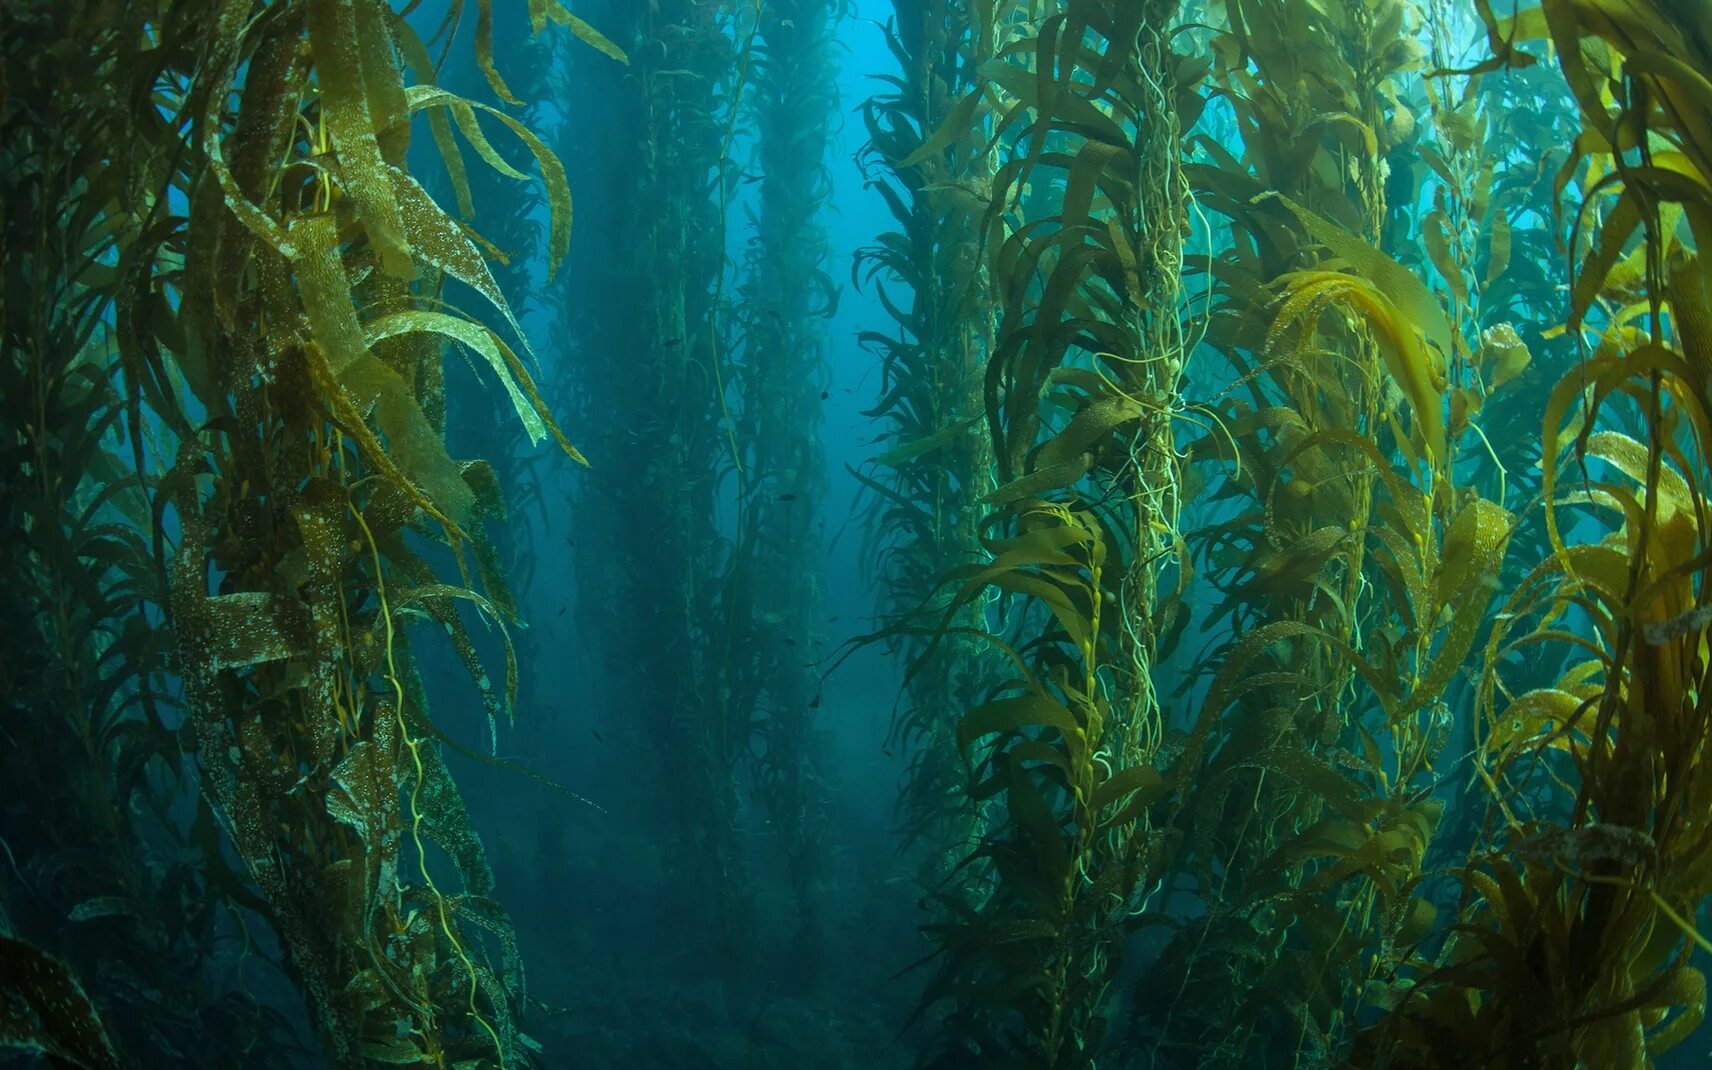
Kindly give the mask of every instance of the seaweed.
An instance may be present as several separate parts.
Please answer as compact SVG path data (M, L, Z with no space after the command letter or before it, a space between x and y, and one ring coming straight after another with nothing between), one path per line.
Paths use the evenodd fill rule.
M439 298L444 279L466 284L516 328L472 228L453 222L404 168L413 117L424 111L466 203L453 126L488 164L523 179L495 153L481 122L508 129L535 158L548 192L551 261L564 256L571 205L562 167L528 128L502 110L440 90L416 30L386 4L319 1L81 5L34 17L68 63L95 62L68 111L40 119L29 109L59 93L36 91L14 114L58 137L55 158L28 132L18 150L38 191L17 203L53 260L37 264L58 292L8 294L8 323L53 346L8 344L8 405L41 402L48 387L62 403L19 421L9 444L51 456L62 476L23 527L44 549L17 562L37 603L20 612L55 626L64 681L45 676L34 704L57 688L83 728L87 829L83 850L114 840L110 870L133 885L72 906L73 923L136 932L115 951L88 951L108 977L138 950L162 952L124 997L155 1030L120 1037L132 1058L231 1059L201 1040L194 1002L212 938L210 916L222 899L271 927L327 1058L341 1066L373 1061L518 1065L528 1058L514 943L476 838L435 748L450 741L430 716L400 612L435 620L483 693L491 733L514 702L515 664L495 687L455 607L462 600L502 629L515 619L497 574L480 569L487 595L473 589L464 549L491 557L481 522L497 510L489 468L446 453L441 358L448 340L484 359L534 441L552 437L575 459L513 346ZM170 837L196 844L188 870L140 871L128 827L140 799ZM278 1020L234 1000L219 1013L230 1044L285 1056ZM187 829L154 779L161 771L193 783L202 805ZM442 889L431 875L430 843L452 856L462 887ZM449 583L421 555L437 541L459 571ZM30 264L8 254L9 290ZM111 131L126 124L142 132L127 148ZM78 104L106 102L78 120ZM504 961L489 965L488 936Z
M823 217L832 182L825 160L837 102L832 50L842 6L829 0L778 0L759 9L748 99L755 131L759 202L750 210L753 233L736 310L742 360L734 367L732 389L739 401L733 436L742 448L737 587L743 584L751 625L740 639L753 653L759 749L752 766L753 792L770 820L802 923L801 941L815 941L827 825L824 748L818 745L819 680L814 664L826 614L822 561L826 479L822 432L822 401L827 383L825 323L837 310L838 291L828 272L830 249Z

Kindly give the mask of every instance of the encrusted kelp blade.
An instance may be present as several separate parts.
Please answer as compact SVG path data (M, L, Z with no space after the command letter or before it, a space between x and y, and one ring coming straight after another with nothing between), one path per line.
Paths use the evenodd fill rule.
M407 92L411 112L440 107L449 108L459 128L484 160L501 172L517 178L525 177L507 164L481 132L477 111L497 117L528 147L541 169L548 193L550 213L547 260L550 282L569 249L572 224L572 200L564 166L539 138L517 119L498 110L460 97L432 86L410 86Z
M80 984L63 964L34 946L0 934L0 1049L13 1048L44 1055L53 1065L63 1065L83 1070L117 1070L121 1066L96 1012Z

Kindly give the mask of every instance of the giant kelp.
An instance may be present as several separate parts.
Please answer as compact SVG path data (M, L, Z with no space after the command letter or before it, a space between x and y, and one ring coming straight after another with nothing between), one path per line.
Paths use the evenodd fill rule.
M130 153L105 155L133 126L129 102L168 79L187 53L167 45L139 55L101 5L69 4L0 16L6 99L0 106L3 285L0 289L0 415L5 457L0 497L0 570L5 593L0 610L0 847L8 874L0 883L0 936L8 940L0 992L0 1045L35 1046L87 1065L136 1065L167 1052L182 1065L222 1066L250 1057L264 1065L284 1065L287 1032L279 1015L217 982L208 968L226 897L219 851L204 806L191 829L172 815L196 806L193 768L176 735L169 634L157 629L166 596L150 536L151 467L126 430L138 428L124 395L125 371L110 334L122 294L121 255L136 263L165 231L151 227L139 197L168 182L173 164L168 128L142 129ZM106 1021L98 1043L66 1036L90 1032L71 1010L80 1001ZM73 1000L61 999L75 972L90 985Z
M826 610L823 571L825 472L821 411L827 378L824 322L836 311L838 292L827 270L830 252L822 214L832 189L825 160L837 100L831 51L840 7L832 0L777 0L762 6L757 24L749 92L760 181L753 217L754 234L736 315L743 327L742 357L733 377L740 408L734 435L741 452L738 577L732 583L746 586L751 627L744 645L754 652L760 743L753 774L754 792L769 816L806 927L818 913L813 881L824 855L827 814L815 721L820 686L813 662Z
M1017 4L994 9L998 45L971 91L906 165L925 161L976 122L1001 154L991 174L951 175L949 180L981 181L978 242L1000 318L984 361L983 399L997 486L983 496L982 559L943 576L950 600L918 610L943 635L961 611L993 594L998 604L957 631L974 634L998 652L999 679L957 723L956 740L970 763L969 797L992 805L962 866L974 875L930 928L944 956L924 1002L947 1004L944 1060L984 1057L1045 1066L1091 1066L1105 1047L1129 919L1146 904L1149 878L1163 847L1144 817L1165 787L1153 760L1164 731L1152 684L1153 668L1181 607L1160 578L1188 579L1178 522L1176 420L1184 415L1177 387L1188 355L1180 279L1188 209L1179 138L1196 113L1198 70L1168 46L1174 7L1072 3L1044 17Z
M889 214L855 262L877 325L851 341L874 359L878 455L856 470L888 654L905 674L891 739L908 752L898 807L907 876L867 882L864 903L914 881L931 945L914 1035L936 1066L1664 1067L1690 1049L1705 1015L1712 61L1701 4L1665 0L896 0L876 40L896 65L861 110L874 204ZM503 504L540 441L556 438L517 318L536 273L558 315L551 384L595 470L568 496L585 672L601 711L615 847L542 858L539 885L610 877L623 894L661 879L660 950L612 944L728 1015L733 994L758 1000L742 1042L754 1061L785 1015L738 958L790 947L794 966L844 953L837 926L793 924L790 910L758 910L782 861L805 922L835 913L846 844L815 746L833 0L453 3L438 31L382 0L0 3L0 1045L73 1065L285 1064L295 1009L269 1001L283 979L300 991L315 1044L336 1065L528 1065L522 953L445 757L492 745L521 677L508 583L537 543ZM584 1009L585 1036L626 1032L606 966L555 963L555 984L578 970L609 1000ZM468 399L443 367L448 342L498 388ZM473 721L455 715L431 658L468 670ZM628 1041L633 1059L689 1062L695 1045ZM568 176L601 200L569 240ZM564 46L547 85L540 41L557 23Z
M82 204L69 218L96 274L80 267L60 297L116 350L116 364L72 337L69 351L30 355L87 373L115 367L122 377L80 388L112 411L75 440L103 445L103 426L124 427L129 468L97 467L81 516L107 522L106 550L53 565L66 581L116 553L147 551L130 595L156 598L178 703L176 740L194 754L206 809L196 826L208 881L272 928L328 1057L340 1066L372 1062L515 1064L526 1057L516 945L439 747L450 740L433 720L411 660L407 618L436 620L482 689L492 728L513 698L481 665L456 605L464 600L503 627L510 609L479 524L497 502L490 468L452 460L444 448L440 361L447 340L468 347L498 379L533 439L562 438L512 345L439 299L442 280L457 279L511 320L474 233L441 210L403 166L415 115L423 112L466 208L465 167L453 127L486 162L522 179L492 148L482 124L510 130L537 159L551 197L551 259L562 258L569 231L569 197L557 159L512 115L439 90L426 45L401 15L382 3L93 5L58 47L99 60L103 29L116 41L100 75L132 90L123 101L152 135L104 168L114 142L94 122L67 156L97 176ZM132 738L149 743L148 663L109 678L85 712L106 719L114 697L145 704ZM557 5L533 4L535 28L558 20L597 44L605 41ZM452 859L462 886L441 888L430 874L429 844ZM52 413L64 426L23 425L35 441L76 429L76 407ZM451 583L424 555L439 541L459 570ZM47 176L78 195L85 176L69 169ZM142 770L126 757L120 783L130 795ZM152 610L139 607L128 622L146 631ZM88 917L134 912L123 900ZM239 870L227 869L219 839L227 840ZM133 636L112 652L145 650Z
M715 515L722 481L736 477L727 412L730 350L723 295L726 266L725 227L736 89L749 72L739 50L751 38L750 5L671 0L651 5L611 4L609 22L633 60L612 92L611 120L575 133L614 201L596 238L601 274L562 304L579 326L574 382L595 468L579 500L595 552L577 555L579 610L586 634L594 638L600 688L615 716L612 731L652 756L640 805L665 832L686 879L671 891L667 915L733 938L738 931L747 895L736 834L742 760L753 735L755 677L742 649L734 659L730 639L748 625L739 590L733 590L734 546Z
M964 4L898 0L886 32L887 46L900 71L861 108L868 136L862 158L868 184L882 195L895 227L858 252L853 268L856 280L873 291L892 321L884 329L865 330L857 339L878 361L883 374L879 403L870 410L888 446L873 477L868 565L881 585L880 612L905 617L934 602L943 576L978 550L979 498L991 481L986 438L979 434L981 370L995 329L977 244L993 163L982 128L954 112L973 90L980 65L993 57L995 25ZM972 704L980 687L982 650L964 634L938 638L919 627L887 635L888 652L911 666L909 687L894 719L892 740L914 750L898 802L899 824L920 856L921 884L938 895L957 870L973 832L974 816L962 790L964 769L955 744L955 710ZM979 621L981 603L975 603L954 622L967 628Z
M1580 109L1583 131L1557 173L1557 191L1584 190L1573 202L1575 268L1566 323L1582 349L1582 363L1555 386L1545 407L1540 508L1529 520L1550 542L1545 555L1510 595L1486 648L1477 709L1475 767L1489 795L1486 822L1458 872L1458 921L1440 947L1411 964L1390 1014L1367 1038L1364 1061L1404 1066L1434 1065L1452 1045L1485 1066L1651 1065L1697 1029L1705 1011L1705 980L1690 956L1708 946L1693 925L1711 890L1704 882L1704 649L1701 575L1706 388L1700 246L1707 238L1706 104L1702 26L1676 7L1549 4L1505 20L1483 7L1494 58L1484 68L1535 67L1540 54L1520 45L1547 37ZM1572 537L1568 515L1582 518L1582 537Z

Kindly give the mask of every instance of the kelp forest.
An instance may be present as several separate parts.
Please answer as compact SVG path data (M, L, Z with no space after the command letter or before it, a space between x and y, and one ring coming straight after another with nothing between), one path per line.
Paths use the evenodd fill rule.
M0 1068L564 1068L668 1070L1688 1070L1712 1063L1712 265L1712 0L0 0Z

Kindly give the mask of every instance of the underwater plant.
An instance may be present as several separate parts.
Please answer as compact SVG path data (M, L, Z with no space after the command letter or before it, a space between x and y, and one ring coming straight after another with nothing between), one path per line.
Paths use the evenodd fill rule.
M882 422L882 440L892 447L875 459L880 472L859 475L871 492L865 560L881 586L881 614L904 619L941 598L941 579L978 552L979 496L991 487L991 462L981 424L981 376L995 326L978 248L992 163L984 131L967 115L959 132L952 109L973 90L979 67L991 57L996 35L991 21L977 26L967 4L896 0L885 42L900 71L861 106L868 137L861 156L867 181L883 198L896 227L856 253L852 277L872 290L892 321L888 330L863 330L857 341L877 358L883 376L880 402L866 414ZM946 895L974 838L975 810L965 796L965 768L955 741L955 712L978 701L985 650L966 635L900 627L883 638L889 656L910 667L910 682L894 717L890 743L912 749L896 806L907 848L919 853L919 884L930 893ZM953 619L960 628L977 626L984 606L976 602Z
M1209 390L1222 415L1191 451L1211 484L1194 535L1209 587L1200 668L1178 690L1196 713L1168 745L1171 794L1162 807L1174 841L1156 921L1170 934L1147 968L1134 1000L1134 1034L1155 1063L1195 1057L1205 1065L1249 1065L1271 1050L1326 1064L1346 1049L1371 978L1432 923L1435 907L1419 890L1444 805L1435 795L1454 719L1445 692L1457 683L1484 623L1509 532L1509 513L1456 480L1464 437L1479 433L1446 399L1469 348L1424 280L1387 250L1417 242L1412 201L1392 207L1391 161L1413 153L1418 125L1405 93L1425 54L1411 6L1386 1L1333 6L1251 2L1224 5L1228 21L1211 32L1216 106L1234 118L1235 143L1200 134L1191 174L1202 206L1228 220L1230 240L1209 259L1204 281L1214 309L1205 339L1230 365L1235 379Z
M732 541L716 514L723 482L738 479L729 404L730 323L724 309L725 233L737 88L749 73L741 52L754 27L737 22L753 5L664 0L653 4L610 3L606 21L631 56L618 84L602 94L610 119L580 134L599 149L581 153L613 201L590 240L600 277L576 282L563 307L577 309L576 389L592 469L576 504L595 550L576 555L580 623L591 638L614 733L656 761L637 804L665 834L684 881L673 883L665 917L718 935L706 949L712 962L741 935L749 891L738 833L742 764L756 730L752 652L732 642L748 624Z
M918 609L938 637L968 633L997 652L998 678L957 722L956 739L969 764L968 798L987 807L964 861L967 885L926 928L939 947L939 966L922 1006L945 1005L940 1061L950 1066L973 1057L1052 1067L1092 1066L1107 1046L1117 979L1132 917L1144 910L1163 846L1146 814L1166 788L1154 761L1164 725L1151 680L1188 578L1187 557L1177 533L1179 379L1188 356L1181 279L1189 189L1183 176L1181 137L1198 115L1200 66L1169 48L1174 4L1070 3L1051 15L1008 4L994 11L995 50L972 89L906 165L924 163L990 115L988 142L1001 152L978 211L986 284L1001 313L985 356L983 399L997 486L982 496L981 559L942 576L950 599ZM965 626L955 618L991 593L997 601Z
M124 632L95 631L63 648L73 658L135 658L127 672L107 669L82 700L94 760L121 755L118 802L129 803L149 785L148 748L193 755L201 813L189 830L167 821L166 834L194 838L198 871L177 888L206 910L227 899L270 927L329 1061L520 1065L531 1042L521 1033L522 974L508 920L440 747L468 752L430 718L405 621L435 620L481 690L492 731L512 703L515 668L495 687L456 608L463 601L502 629L514 619L481 524L499 502L491 468L446 453L441 361L446 342L467 347L499 382L534 441L552 437L574 458L511 344L440 299L441 284L454 279L491 305L526 350L474 231L444 213L404 166L415 115L424 113L463 207L471 207L459 133L489 165L524 179L495 153L481 124L508 128L535 157L550 195L550 264L565 255L570 200L558 160L512 115L437 88L426 41L386 3L232 2L82 7L51 29L65 58L100 60L85 88L147 134L117 154L103 113L55 132L84 137L62 151L102 179L85 190L75 170L45 173L40 206L69 195L72 212L38 218L44 250L83 242L41 329L64 307L65 350L34 354L36 382L57 382L72 405L23 428L39 448L54 433L105 487L54 486L88 535L46 514L28 530L96 542L47 566L100 613L107 597L132 600ZM559 4L531 4L533 29L555 22L597 47L618 51ZM488 4L480 4L475 49L499 96L509 97L492 62ZM172 938L205 944L169 952L180 967L207 953L207 914ZM437 884L429 844L451 860L462 887ZM83 916L151 916L118 899ZM111 464L109 429L123 429L128 468ZM171 720L156 715L155 676L173 697ZM102 589L133 554L127 585ZM464 9L454 4L442 32L455 30ZM277 1027L257 1017L252 1044ZM427 561L439 542L447 565Z
M1539 501L1526 523L1545 532L1547 552L1507 597L1486 644L1476 709L1474 766L1487 798L1480 835L1455 873L1460 890L1455 924L1413 958L1394 986L1391 1011L1362 1038L1358 1065L1430 1066L1452 1049L1480 1066L1650 1066L1690 1037L1704 1019L1707 984L1690 957L1709 946L1694 924L1712 894L1705 878L1704 672L1703 541L1708 336L1701 325L1709 301L1698 249L1712 235L1706 149L1711 114L1702 73L1709 58L1701 22L1673 5L1545 5L1505 19L1479 4L1493 55L1476 70L1527 70L1542 64L1534 43L1545 39L1580 110L1581 131L1554 178L1558 197L1579 184L1579 199L1568 205L1574 259L1565 325L1580 351L1580 364L1559 380L1544 409Z
M774 0L759 8L749 91L759 173L758 202L750 211L754 232L735 316L741 321L742 357L732 376L739 406L734 435L742 451L736 584L743 583L752 626L743 640L754 650L759 748L752 771L753 792L768 815L809 940L817 916L813 882L824 853L827 816L815 725L820 693L816 656L826 614L822 546L826 484L821 412L827 382L824 323L837 311L838 291L827 270L830 252L822 213L832 190L825 159L837 102L832 50L841 6L833 0Z
M133 369L113 344L116 317L133 313L127 275L168 243L171 231L151 224L144 192L164 187L174 166L169 128L136 129L130 152L111 152L134 127L129 101L179 75L188 54L172 47L139 53L127 43L137 27L99 4L0 10L0 391L0 843L0 1048L15 1046L88 1066L138 1065L160 1052L187 1066L286 1065L291 1036L282 1016L215 975L209 966L230 899L221 887L223 865L206 808L196 800L194 769L174 730L170 635L157 628L165 597L151 533L152 468L126 387Z

